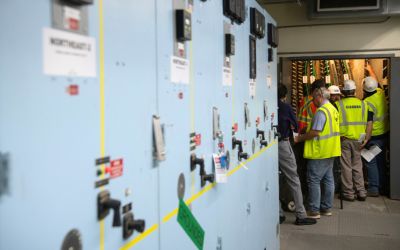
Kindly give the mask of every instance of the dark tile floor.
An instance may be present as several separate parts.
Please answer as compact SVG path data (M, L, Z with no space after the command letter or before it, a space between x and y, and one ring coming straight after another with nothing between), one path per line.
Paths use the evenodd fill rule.
M295 217L293 213L286 213L287 220L280 226L280 236L281 250L400 250L400 201L392 200L381 197L373 198L369 196L366 202L348 202L344 201L344 210L339 209L340 203L338 199L335 200L333 215L329 217L321 217L316 225L308 226L297 226L293 224Z

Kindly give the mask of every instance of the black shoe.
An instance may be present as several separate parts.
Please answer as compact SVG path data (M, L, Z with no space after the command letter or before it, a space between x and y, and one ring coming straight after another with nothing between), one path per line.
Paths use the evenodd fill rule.
M356 200L354 198L346 197L347 196L342 196L341 199L345 201L353 202Z
M370 197L379 197L379 193L377 192L367 192L367 196Z
M286 219L286 217L284 215L279 217L280 224L282 224Z
M294 224L297 225L312 225L317 223L317 220L312 218L296 218L296 220Z
M366 202L366 198L368 197L364 196L357 196L357 200L360 201L364 202L365 200Z

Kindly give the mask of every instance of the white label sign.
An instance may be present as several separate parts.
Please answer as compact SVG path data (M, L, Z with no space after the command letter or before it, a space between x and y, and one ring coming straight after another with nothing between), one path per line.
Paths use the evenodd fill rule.
M225 161L225 162L227 161L223 159L224 156L226 160L226 156L222 154L213 154L213 158L215 169L215 174L216 182L219 183L227 183L227 169L225 165L224 167L221 161Z
M325 82L327 83L331 83L331 79L330 75L327 75L325 78Z
M249 94L251 98L254 98L256 94L256 80L254 79L250 79L249 84Z
M44 74L49 75L55 75L79 77L96 77L97 73L96 70L96 43L94 38L75 34L68 32L47 28L43 28L43 47L44 59L43 64L44 70Z
M344 80L349 80L349 75L347 74L342 75L344 76Z
M272 87L272 78L269 74L267 77L267 87L270 88Z
M313 83L315 80L315 76L311 75L310 78L310 83Z
M172 56L171 57L171 73L170 71L171 77L171 82L181 84L189 84L190 73L189 64L189 60L183 58Z
M308 83L308 77L307 76L303 76L303 83Z
M223 75L222 73L223 81L223 86L232 86L232 75L231 68L225 67L223 67Z

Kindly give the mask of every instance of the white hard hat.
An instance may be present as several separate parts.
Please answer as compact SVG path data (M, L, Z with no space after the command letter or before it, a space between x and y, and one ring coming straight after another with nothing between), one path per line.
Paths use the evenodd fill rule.
M328 89L331 95L337 94L341 94L339 87L335 85L331 85Z
M352 80L346 80L345 79L344 84L343 90L354 90L356 89L356 85L354 81Z
M376 79L372 77L366 77L365 79L364 77L363 83L363 87L364 91L368 92L372 92L375 91L378 86L378 83Z

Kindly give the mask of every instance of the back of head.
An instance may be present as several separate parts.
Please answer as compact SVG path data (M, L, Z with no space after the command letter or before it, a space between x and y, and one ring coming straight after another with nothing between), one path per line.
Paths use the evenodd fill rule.
M311 89L311 93L315 92L314 91L314 90L324 87L324 89L326 84L324 80L325 79L319 79L315 80L312 84Z
M377 89L378 85L378 83L376 79L372 77L367 77L363 79L363 87L364 91L368 92L369 93L373 92Z
M343 94L346 96L353 96L355 95L356 85L354 81L352 80L346 80L344 81Z
M278 98L280 99L286 97L288 91L286 86L282 84L279 84L278 89Z
M328 89L331 95L340 95L341 93L339 87L335 85L331 85Z
M324 87L323 87L316 89L313 94L314 98L318 96L320 96L327 100L331 99L330 98L330 93L328 89Z

